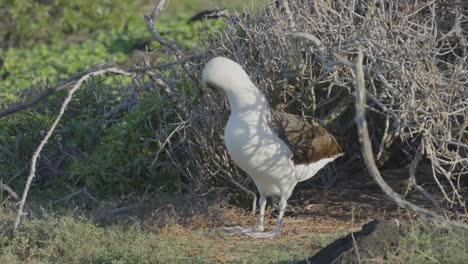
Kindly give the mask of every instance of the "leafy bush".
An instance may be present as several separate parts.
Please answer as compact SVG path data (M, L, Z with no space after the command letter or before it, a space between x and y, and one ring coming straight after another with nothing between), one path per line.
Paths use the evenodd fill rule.
M72 181L88 187L100 194L123 194L133 192L147 191L151 189L161 189L167 191L179 190L181 175L177 169L167 165L163 154L159 155L158 162L153 164L153 160L163 144L156 135L164 130L174 129L176 125L167 124L168 120L174 120L174 112L170 111L171 107L168 100L164 97L150 92L146 92L141 97L141 101L135 108L105 130L97 145L96 149L86 158L73 161L70 171Z
M93 151L107 125L103 121L103 115L118 103L118 101L125 93L124 87L118 85L119 79L111 77L112 86L105 83L110 80L107 78L96 78L85 85L77 92L58 127L41 154L38 166L36 182L41 182L49 185L67 183L69 178L67 170L72 159L86 157ZM10 180L13 175L23 176L29 167L29 162L33 152L56 116L65 94L64 92L58 92L57 94L40 103L36 107L0 119L0 166L0 177L5 182ZM13 183L23 182L24 177L17 177ZM117 95L116 91L119 87L122 91Z

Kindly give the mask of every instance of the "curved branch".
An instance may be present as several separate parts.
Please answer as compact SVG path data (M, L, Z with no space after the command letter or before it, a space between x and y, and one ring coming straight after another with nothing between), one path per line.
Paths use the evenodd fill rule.
M23 210L24 206L32 181L35 176L36 170L36 164L39 157L40 153L55 129L64 113L68 105L71 100L73 95L81 86L83 82L92 77L109 73L120 74L128 76L132 76L134 74L115 68L108 68L95 71L87 74L81 77L73 86L69 91L67 96L62 104L58 115L37 148L33 155L31 162L30 172L25 185L21 200L18 207L16 219L14 223L13 233L16 234L19 225L23 214Z
M61 90L66 89L71 85L77 80L88 74L102 69L111 63L107 62L103 64L96 65L84 71L75 74L66 80L60 82L56 85L45 90L41 92L29 101L22 103L16 104L0 112L0 118L7 116L26 109L33 106L37 104L44 99L57 92Z
M373 153L365 116L366 96L364 73L362 63L363 65L363 53L360 48L359 51L356 63L350 65L349 61L343 61L342 63L351 67L355 77L356 92L355 93L356 101L355 105L356 111L355 121L358 129L359 140L361 144L362 155L364 159L367 168L370 174L385 194L401 208L409 209L424 217L435 220L443 224L459 227L466 229L468 229L468 224L456 221L451 221L429 210L425 209L405 200L388 185L382 177L376 165ZM337 59L341 62L340 58Z
M5 191L12 197L16 200L20 199L19 198L19 197L16 193L16 192L12 191L14 190L10 188L10 187L5 184L3 184L0 180L0 192Z

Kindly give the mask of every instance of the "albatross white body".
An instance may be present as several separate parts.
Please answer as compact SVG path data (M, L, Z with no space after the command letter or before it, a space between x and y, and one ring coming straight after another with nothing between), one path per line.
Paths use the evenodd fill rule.
M328 163L336 159L339 155L322 159L314 163L295 165L292 159L293 153L286 143L280 138L271 126L271 108L264 95L259 91L239 64L229 59L222 57L216 57L207 63L203 72L203 79L208 86L219 89L225 92L231 108L231 113L224 132L225 143L229 154L236 164L252 178L256 185L260 194L259 204L260 214L257 229L238 227L225 228L231 232L238 232L255 238L280 236L282 220L287 200L298 182L311 178L319 170ZM265 212L266 198L270 196L280 196L279 211L276 228L271 232L264 232L263 220Z

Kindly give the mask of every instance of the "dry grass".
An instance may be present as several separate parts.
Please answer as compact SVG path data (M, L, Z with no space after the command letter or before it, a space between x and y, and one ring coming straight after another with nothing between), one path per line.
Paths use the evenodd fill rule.
M253 224L252 216L238 209L215 206L206 213L183 217L170 213L161 213L161 208L154 208L150 211L157 212L151 216L137 210L115 217L114 221L109 220L95 221L77 212L63 214L53 213L37 218L27 219L21 227L19 236L12 240L7 237L13 214L4 209L1 214L0 263L167 263L205 263L209 262L236 263L292 262L303 259L327 244L340 234L334 231L330 233L304 233L308 230L291 231L293 226L301 225L301 223L291 221L290 229L280 239L268 240L253 240L243 236L228 234L220 229L224 224L218 222L209 211L215 211L222 217L230 218L234 223ZM167 219L172 219L164 224L157 220L165 214Z
M221 229L224 225L237 224L251 226L255 225L255 217L246 211L220 203L202 203L190 202L190 197L171 194L163 194L153 197L142 207L117 215L111 215L99 220L93 218L102 208L96 207L89 209L66 208L60 207L52 209L28 208L36 215L25 220L16 239L11 239L7 236L14 218L13 211L3 208L0 214L0 263L215 263L292 263L306 259L335 239L351 231L359 230L361 225L382 214L401 218L414 219L411 215L400 211L395 207L384 207L392 203L383 201L383 194L376 194L374 199L366 195L357 196L352 200L340 189L332 191L318 188L313 191L300 191L292 197L301 203L293 202L286 215L283 235L279 239L257 240L239 235L228 234ZM417 220L412 220L412 228L407 236L402 238L399 246L386 253L387 263L440 263L463 263L458 261L466 259L466 235L460 232ZM274 225L274 212L267 218L266 225L271 229ZM118 201L103 203L109 206L121 206ZM375 256L374 260L384 261L381 256ZM75 201L69 201L70 206Z

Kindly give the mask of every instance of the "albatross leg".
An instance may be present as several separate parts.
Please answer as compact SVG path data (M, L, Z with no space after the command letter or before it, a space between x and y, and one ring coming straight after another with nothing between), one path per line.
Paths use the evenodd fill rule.
M279 213L278 215L276 224L275 229L269 232L256 231L252 232L242 232L242 234L244 234L252 238L268 238L279 237L281 234L281 228L282 228L284 212L287 204L286 196L282 195L280 200L279 207Z
M260 194L259 203L260 212L259 213L259 217L256 230L259 231L263 232L264 230L264 221L266 202L266 197L264 194Z
M230 233L239 233L244 234L256 232L263 232L264 230L264 221L266 202L266 197L264 194L260 194L259 203L260 212L258 221L257 226L255 229L243 227L241 226L225 227L224 230Z

